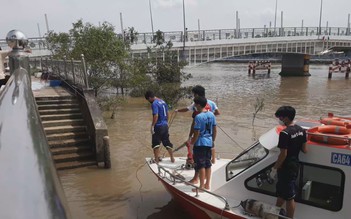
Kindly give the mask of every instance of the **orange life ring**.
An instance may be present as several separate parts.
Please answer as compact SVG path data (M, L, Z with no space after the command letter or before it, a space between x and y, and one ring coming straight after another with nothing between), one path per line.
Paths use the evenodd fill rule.
M348 126L346 125L351 124L351 120L343 119L336 117L332 117L330 118L324 118L320 120L321 123L327 125L331 125L344 126Z
M331 125L326 125L322 126L319 126L318 128L318 132L326 134L331 134L342 135L346 135L350 134L350 130L343 126Z
M335 136L319 135L312 135L310 138L311 141L323 143L327 144L336 145L347 145L348 143L348 138L343 138Z
M326 144L337 145L344 145L348 144L350 135L350 129L348 129L349 125L348 127L332 125L323 125L325 126L320 126L312 128L308 130L309 138L312 141Z

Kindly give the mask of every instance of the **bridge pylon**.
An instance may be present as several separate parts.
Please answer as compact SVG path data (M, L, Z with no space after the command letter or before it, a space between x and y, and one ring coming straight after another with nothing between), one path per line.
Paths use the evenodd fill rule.
M309 72L309 64L310 56L305 54L283 54L282 59L281 71L279 74L282 76L312 76Z

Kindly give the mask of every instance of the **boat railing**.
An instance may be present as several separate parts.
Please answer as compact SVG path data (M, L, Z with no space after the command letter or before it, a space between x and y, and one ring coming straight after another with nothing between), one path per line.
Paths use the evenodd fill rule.
M224 209L226 210L230 210L230 207L228 202L226 198L222 196L201 188L195 185L191 184L181 177L174 174L167 170L163 167L159 165L157 165L158 167L158 173L161 177L166 178L170 181L172 181L174 186L177 182L178 181L195 188L196 192L195 198L199 196L199 191L201 191L207 193L216 197L224 201L225 205ZM166 174L162 175L161 171L162 169L165 173L169 174L170 178L167 178L167 177Z
M308 136L308 140L311 140L311 137L314 136L327 137L325 138L330 137L334 138L332 139L337 139L344 140L345 142L345 146L346 144L348 148L351 148L351 139L350 137L346 135L340 136L333 135L333 136L327 134L319 133L312 133L308 132L307 134Z

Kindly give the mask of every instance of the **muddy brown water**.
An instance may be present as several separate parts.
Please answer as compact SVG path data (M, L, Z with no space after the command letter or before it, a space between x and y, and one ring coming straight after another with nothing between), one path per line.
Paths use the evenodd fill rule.
M217 151L221 157L230 158L249 146L263 133L276 124L274 113L277 107L288 104L294 106L297 110L297 118L307 118L318 119L330 112L337 114L350 114L349 110L351 105L351 82L345 78L344 74L335 74L332 79L328 79L328 65L310 65L311 77L297 77L281 78L278 74L281 66L274 66L270 75L258 74L254 77L247 75L247 64L214 63L185 69L185 71L191 73L194 77L184 84L191 85L202 84L206 89L206 96L218 104L221 114L217 119L219 129L216 144ZM166 219L190 218L180 207L173 202L170 196L145 164L145 157L153 156L150 144L151 138L149 128L151 121L151 113L150 104L142 98L130 98L126 103L118 107L116 119L110 119L110 113L106 112L104 116L109 130L112 166L110 170L91 168L86 168L61 172L59 174L73 218L95 219L100 218L115 218ZM170 139L176 147L186 140L191 122L190 113L182 113L174 114L170 111L174 119L170 126ZM253 126L252 121L256 98L264 99L264 109L258 113ZM181 101L179 108L190 104L191 99ZM186 150L182 149L175 155L186 156ZM166 153L165 149L160 153Z

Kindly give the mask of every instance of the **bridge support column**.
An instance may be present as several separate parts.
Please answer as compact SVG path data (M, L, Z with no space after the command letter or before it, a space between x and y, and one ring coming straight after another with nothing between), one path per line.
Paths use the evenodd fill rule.
M297 54L283 54L282 59L282 65L280 75L283 76L310 76L309 69L309 63L310 57L309 55Z

